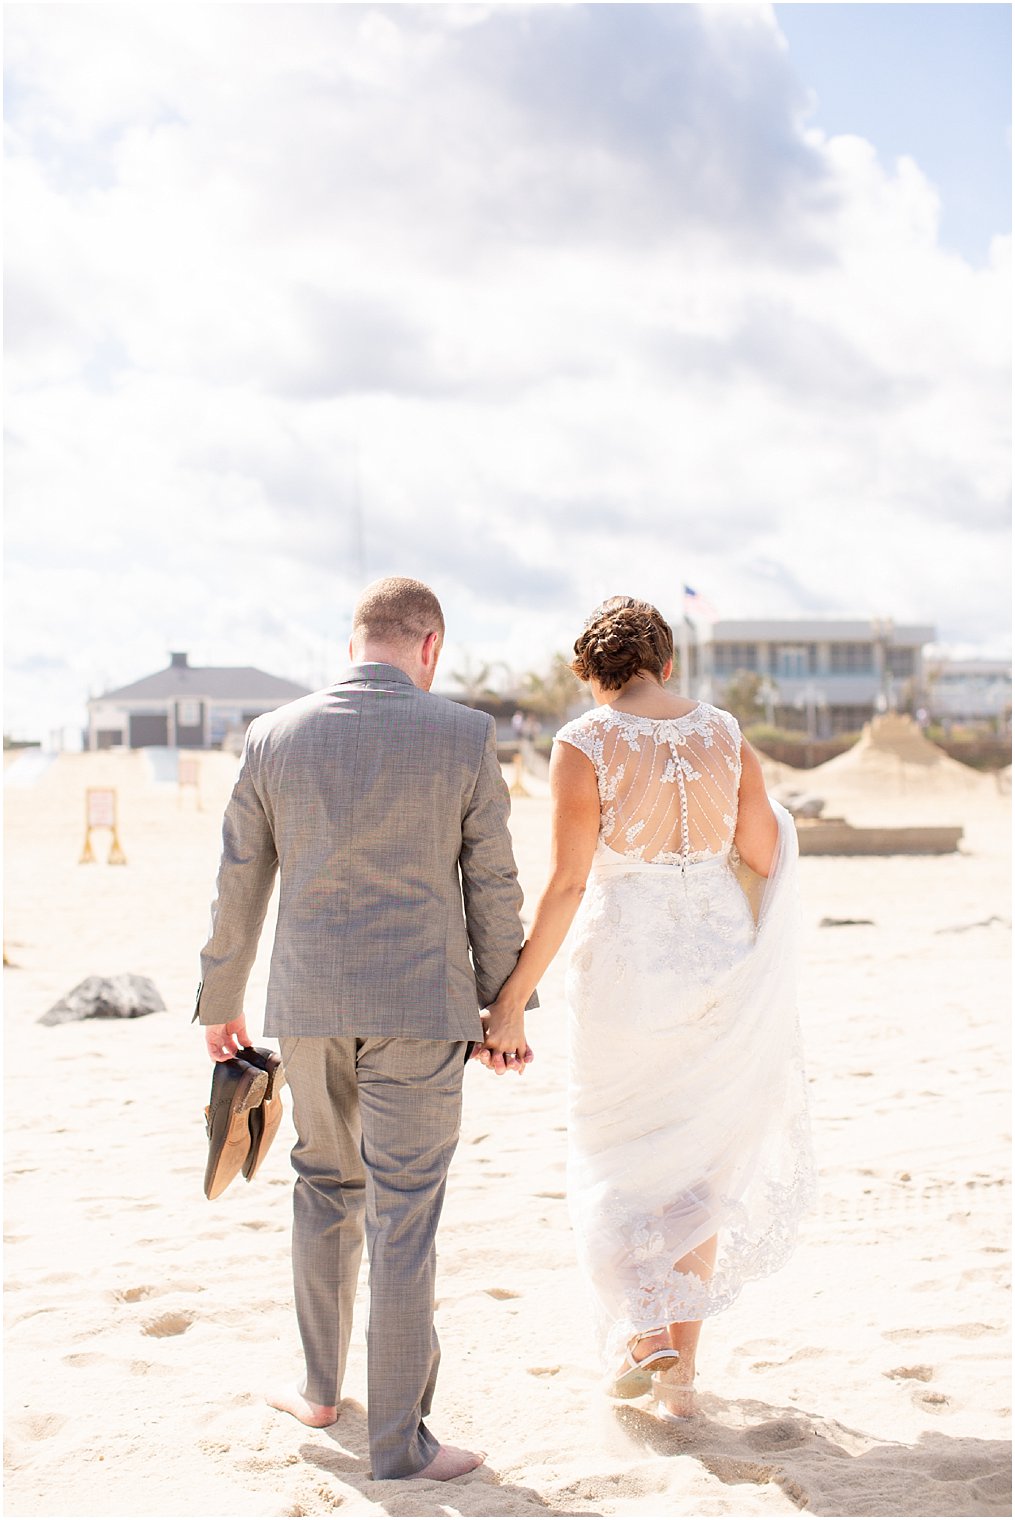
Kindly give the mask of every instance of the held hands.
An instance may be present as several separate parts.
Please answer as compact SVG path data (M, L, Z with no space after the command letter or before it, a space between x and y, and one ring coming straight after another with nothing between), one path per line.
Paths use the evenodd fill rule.
M209 1025L204 1027L207 1050L213 1062L221 1062L233 1058L241 1048L252 1044L245 1025L245 1015L241 1014L238 1018L225 1024Z
M481 1015L484 1031L484 1041L476 1046L471 1057L499 1075L512 1069L521 1075L535 1056L526 1039L524 1028L524 1009L504 1006L499 998Z

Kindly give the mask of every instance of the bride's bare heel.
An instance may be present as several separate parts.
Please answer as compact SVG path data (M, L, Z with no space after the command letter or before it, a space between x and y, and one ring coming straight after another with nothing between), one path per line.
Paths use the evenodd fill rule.
M678 1367L670 1371L653 1374L651 1381L652 1394L655 1400L652 1412L665 1421L685 1421L694 1418L697 1412L696 1399L693 1383L687 1380L686 1371Z

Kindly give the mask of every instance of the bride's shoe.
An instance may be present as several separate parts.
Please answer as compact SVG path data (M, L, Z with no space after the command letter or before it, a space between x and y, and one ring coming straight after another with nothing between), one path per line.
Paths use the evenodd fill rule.
M633 1354L633 1347L653 1331L636 1335L628 1344L625 1363L607 1386L607 1395L619 1399L634 1399L650 1392L653 1380L653 1371L664 1372L676 1366L679 1361L679 1353L668 1347L658 1349L637 1360Z
M697 1412L695 1391L692 1383L668 1381L664 1375L654 1374L651 1378L651 1391L656 1401L651 1412L657 1417L668 1422L683 1422L694 1418Z

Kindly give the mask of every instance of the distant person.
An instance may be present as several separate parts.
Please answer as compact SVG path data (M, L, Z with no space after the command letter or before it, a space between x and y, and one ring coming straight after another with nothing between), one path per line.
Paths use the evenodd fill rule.
M509 796L497 760L494 719L429 693L445 634L442 610L432 590L414 579L388 578L366 588L354 609L350 669L335 685L260 717L248 729L240 773L227 810L211 937L203 952L197 1011L213 1061L225 1061L249 1044L242 1002L277 869L281 882L264 1032L279 1039L296 1125L293 1249L295 1304L307 1371L301 1384L268 1400L312 1428L330 1425L338 1416L364 1232L369 1256L368 1431L373 1477L451 1479L479 1466L483 1455L441 1445L426 1426L440 1359L434 1326L435 1236L459 1129L463 1070L473 1043L484 1036L478 1008L492 1003L516 961L522 940L521 901L508 827ZM505 1063L521 1072L532 1051L523 1050Z
M745 1280L775 1270L786 1258L811 1188L803 1077L798 1051L794 974L796 836L791 816L766 796L760 765L731 714L665 690L673 665L673 633L653 605L617 596L597 607L577 639L572 670L590 686L598 706L560 729L550 762L553 826L551 874L519 962L486 1017L487 1037L476 1058L495 1068L524 1058L524 1005L577 915L566 984L570 1013L569 1199L579 1258L592 1291L595 1332L613 1396L624 1399L654 1392L657 1414L680 1419L692 1413L696 1350L703 1320L731 1305ZM736 855L766 882L757 925L734 867Z

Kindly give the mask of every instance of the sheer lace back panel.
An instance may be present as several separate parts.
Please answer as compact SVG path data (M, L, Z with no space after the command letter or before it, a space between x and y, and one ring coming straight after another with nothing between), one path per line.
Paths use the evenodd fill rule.
M741 764L739 726L730 714L701 702L685 716L671 719L651 719L600 707L565 725L555 736L583 752L595 766L602 813L600 842L629 859L666 864L685 864L728 853L735 833Z

